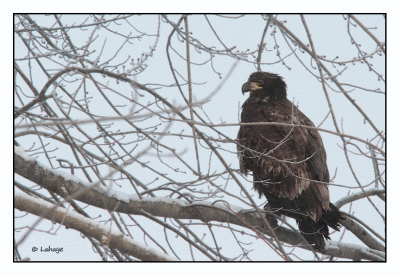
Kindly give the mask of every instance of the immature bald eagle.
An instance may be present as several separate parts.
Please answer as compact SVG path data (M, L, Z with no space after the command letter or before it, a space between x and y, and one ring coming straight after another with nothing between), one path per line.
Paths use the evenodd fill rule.
M295 219L304 238L317 249L322 250L325 246L324 238L329 239L328 226L339 231L339 219L342 218L337 208L330 202L328 186L322 182L328 183L330 179L326 161L326 154L320 134L317 130L298 127L288 127L277 125L258 125L254 126L241 126L238 135L238 150L241 173L247 174L250 170L253 174L254 187L260 195L265 195L270 210ZM255 72L250 75L248 82L244 83L242 87L242 93L250 91L250 96L242 106L241 123L261 122L276 122L280 123L310 126L315 126L303 113L286 98L286 85L283 79L278 75L266 72Z

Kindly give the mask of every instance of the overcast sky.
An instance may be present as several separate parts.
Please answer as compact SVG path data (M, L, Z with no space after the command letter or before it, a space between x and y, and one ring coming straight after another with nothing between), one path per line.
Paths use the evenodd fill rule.
M267 51L262 54L262 70L279 74L284 78L287 84L287 95L316 125L320 124L330 111L320 82L301 64L296 56L316 75L315 63L298 49L291 51L278 29L275 37L271 35L273 28L269 28L265 39ZM90 242L83 241L78 231L61 229L55 235L34 231L19 249L34 261L67 260L100 260L99 254L93 254ZM317 53L331 60L338 56L340 61L348 61L357 56L357 49L350 41L347 22L342 15L305 15ZM241 106L248 96L241 93L241 86L256 69L252 62L240 61L231 76L218 92L202 107L213 123L238 123ZM208 15L209 20L220 39L229 48L235 46L239 51L257 50L266 22L260 15L248 15L236 20ZM150 84L149 88L157 88L157 93L178 105L184 104L179 92L175 87L162 87L156 84L168 85L174 83L165 51L168 37L172 29L170 25L161 22L157 48L147 62L148 68L135 79L140 84ZM198 101L203 100L216 89L235 61L232 57L215 57L213 61L201 66L192 65L192 82L200 85L193 85L193 93ZM373 138L376 133L349 101L340 93L328 90L336 118L345 133L365 140ZM149 35L124 46L111 64L117 64L129 58L138 58L155 43L158 23L158 15L145 15L128 19L137 30ZM328 158L328 165L331 177L336 174L333 184L349 187L358 187L345 159L341 139L337 136L321 132ZM344 71L338 78L340 82L385 92L385 84L362 63L331 66L327 62L327 66L333 74ZM344 86L356 102L368 115L379 130L385 131L385 96L381 93L376 93ZM97 49L92 58L96 57L104 44L100 63L111 58L124 41L124 37L100 30L97 39L90 49ZM189 29L201 43L223 49L203 15L189 16ZM352 207L353 213L384 237L381 219L365 199L354 203ZM365 185L374 179L372 161L356 155L350 155L358 180ZM377 27L369 30L381 41L385 41L385 21L382 15L356 15L366 27ZM279 15L278 19L300 39L307 44L309 43L299 15ZM183 157L192 167L196 167L192 139L164 138L164 142L173 144L178 150L185 151ZM351 26L351 33L364 52L371 53L376 50L376 43L359 28ZM265 243L260 241L251 256L253 260L280 260L277 256L271 253ZM97 99L93 88L91 112L103 116L114 116L104 102ZM72 28L69 33L75 45L83 45L94 27L88 27L86 32ZM32 246L66 247L64 254L30 254ZM238 168L234 144L222 145L227 151L221 152L232 168ZM47 80L35 62L32 62L32 74L36 87L40 89ZM347 195L350 189L331 185L330 189L331 203ZM170 50L174 66L186 78L186 64L177 54ZM385 56L375 55L372 61L374 69L385 76ZM15 59L26 57L26 50L20 39L15 34ZM202 63L210 58L206 52L199 53L191 46L191 62ZM82 23L86 16L67 15L62 17L63 23L69 25ZM117 85L111 78L109 85L128 97L133 90L126 84ZM39 25L50 27L54 22L54 17L32 16ZM210 153L200 148L201 168L206 171L209 164ZM127 24L116 26L112 24L110 28L127 35L136 31ZM231 139L236 139L238 126L218 128ZM15 227L30 225L37 219L28 215L25 219L15 219ZM138 177L144 184L155 180L155 175L143 170ZM184 129L186 134L191 134L190 129L180 123L175 123L169 131L179 133ZM171 45L181 54L185 54L185 44L179 42L175 36ZM26 150L32 146L32 136L16 139ZM73 160L71 153L61 146L55 154L59 158L69 157ZM222 171L222 167L218 160L212 155L210 170ZM321 128L336 131L330 117L321 124ZM193 175L170 174L183 182L193 180ZM345 234L343 241L363 245L350 233ZM225 252L237 250L227 240L221 239ZM121 129L127 131L126 126L121 122L114 122L113 130ZM114 103L126 104L125 100L111 93ZM51 222L44 220L38 227L48 231ZM131 186L123 186L120 191L130 194L135 193ZM28 62L16 61L21 69L27 72ZM85 125L85 130L93 129L93 137L98 134L95 125ZM145 96L140 99L143 104L155 99L141 92ZM57 64L44 60L48 68L60 69ZM385 211L383 201L374 199L381 212ZM169 15L168 19L176 23L181 15ZM108 213L90 208L94 214L102 214L108 219ZM133 164L128 170L132 173L137 171L140 166ZM239 200L229 199L230 204L242 206ZM37 160L48 166L46 159L42 154ZM158 162L152 157L144 156L143 161ZM16 180L31 187L23 178L16 176ZM170 167L181 167L173 158ZM162 184L164 180L154 181L151 187ZM73 92L78 84L71 83L69 89ZM74 119L87 118L76 112ZM259 205L265 200L254 196ZM327 83L334 89L338 90L332 81ZM243 181L250 190L251 183ZM204 256L198 255L198 260L205 260ZM340 234L333 234L332 239L338 238ZM65 60L54 59L65 65ZM204 128L198 128L217 137ZM279 45L280 58L275 46ZM132 107L127 105L125 114ZM104 81L101 76L96 76L98 80ZM279 61L283 56L285 65ZM16 216L23 214L16 210ZM343 207L343 211L348 211L348 207ZM22 237L16 234L17 241ZM80 248L79 251L67 249ZM186 85L184 93L188 95ZM187 109L184 114L190 116ZM310 257L306 251L304 257Z

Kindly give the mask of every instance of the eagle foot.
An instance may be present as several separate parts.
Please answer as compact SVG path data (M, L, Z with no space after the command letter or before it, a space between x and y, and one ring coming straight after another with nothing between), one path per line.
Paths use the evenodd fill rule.
M266 216L267 221L272 228L277 228L278 226L278 221L276 217L271 214L267 213ZM269 204L268 202L264 207L264 210L268 212L276 212Z

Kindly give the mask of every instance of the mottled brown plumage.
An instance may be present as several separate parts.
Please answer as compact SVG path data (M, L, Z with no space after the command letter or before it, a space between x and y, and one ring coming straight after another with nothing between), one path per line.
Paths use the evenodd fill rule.
M338 231L340 214L336 207L330 203L329 192L326 184L313 181L314 180L329 183L329 173L326 162L326 154L321 137L317 130L276 125L259 125L255 126L241 126L238 135L238 147L240 171L246 175L250 170L253 174L254 186L260 196L265 195L271 210L296 219L302 234L310 244L315 244L315 249L323 249L325 245L323 237L329 239L328 225ZM276 74L264 72L256 72L251 74L248 81L242 87L242 93L250 91L250 96L242 106L241 123L263 122L273 122L298 125L315 126L306 116L286 98L286 85L282 78Z

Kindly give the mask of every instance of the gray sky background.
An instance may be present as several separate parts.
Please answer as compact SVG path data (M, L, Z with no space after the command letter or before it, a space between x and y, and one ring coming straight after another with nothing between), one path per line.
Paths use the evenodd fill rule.
M299 62L295 53L308 68L314 65L307 54L301 53L298 49L284 60L286 66L279 62L273 36L270 27L264 41L268 50L263 52L262 62L272 64L262 65L262 70L279 74L286 79L288 98L298 104L300 110L310 118L317 127L330 111L321 85ZM99 254L93 254L90 242L82 239L77 231L61 227L56 236L34 231L21 247L21 252L30 257L32 261L100 260ZM347 29L347 21L340 15L305 15L318 55L325 55L326 59L351 60L357 53L356 47L351 44ZM253 64L241 60L229 79L212 99L202 107L213 123L238 123L240 107L248 96L241 93L241 87L251 73L257 70ZM209 14L208 18L221 39L227 47L235 47L239 50L256 50L266 23L260 15L249 15L234 21ZM161 23L160 36L156 50L147 62L148 68L135 80L142 84L152 84L150 88L158 88L157 93L179 104L184 104L177 89L169 87L160 88L157 84L173 84L173 80L166 55L166 41L172 29L168 24ZM346 134L365 139L374 138L375 132L342 94L329 89L329 95L338 121ZM328 165L331 177L337 172L333 184L358 187L349 169L341 145L340 137L321 132L328 158ZM377 76L370 72L365 64L355 64L348 63L344 66L328 67L332 73L346 69L339 78L341 83L349 83L371 89L379 88L386 93L385 82L377 80ZM350 94L363 109L380 130L385 130L385 95L357 89ZM192 82L205 84L192 86L196 100L205 99L222 81L208 63L201 66L192 66ZM224 48L214 35L203 15L189 16L189 29L202 43L220 49ZM107 37L100 63L112 57L123 42L123 37L102 31L98 32L99 37L90 48L98 50L91 58L96 57ZM354 203L352 209L353 213L380 234L385 235L381 219L365 199ZM155 42L156 36L146 36L141 41L133 40L133 44L125 44L111 64L123 62L127 57L137 58ZM374 179L372 162L351 153L352 166L362 184L367 184ZM385 22L382 15L356 15L365 26L378 28L369 30L381 41L385 41ZM185 139L166 137L162 141L176 146L178 152L187 150L183 157L192 167L196 167L192 139ZM149 34L156 34L158 20L156 15L145 15L129 19L136 29ZM278 15L280 21L286 20L285 26L293 32L304 42L309 43L299 15ZM365 52L370 53L377 49L374 41L358 28L351 28L352 34ZM252 260L279 260L275 254L271 253L264 242L258 241L252 254ZM211 66L224 78L235 60L229 57L215 57ZM102 116L113 115L103 101L98 101L95 88L88 88L93 92L91 111ZM233 169L238 169L238 160L235 154L235 144L222 145L227 151L220 151ZM63 254L30 254L32 246L49 246L67 248ZM85 42L92 29L90 26L86 32L74 28L68 33L77 47ZM33 61L32 77L37 88L41 88L47 80ZM331 202L335 202L347 194L350 189L330 185ZM186 78L186 63L170 50L174 66ZM130 86L122 83L118 85L111 78L109 85L121 93L129 97L132 91ZM375 56L372 61L374 69L385 75L385 57ZM276 36L282 58L291 52L278 30ZM15 59L25 57L26 50L15 34ZM209 152L200 147L201 169L206 172L209 162ZM207 53L198 54L191 46L191 62L201 63L208 59ZM137 175L144 184L154 181L154 175L143 169ZM81 23L86 16L70 16L62 16L63 24ZM183 123L174 123L170 133L179 133L184 129L184 135L192 132ZM225 253L237 250L229 238L220 238ZM28 216L24 219L15 219L15 226L32 225L37 217ZM232 139L236 138L238 126L218 128ZM54 17L33 16L40 25L53 24ZM185 44L178 42L175 35L172 45L180 54L185 54ZM32 136L17 139L26 150L32 146ZM351 233L346 233L342 242L361 244ZM54 154L61 158L73 157L61 146ZM211 170L220 171L222 167L214 155L211 160ZM108 92L114 103L127 104L126 100ZM334 131L331 116L320 127ZM116 121L112 128L127 131L125 123ZM194 175L176 174L182 182L193 179ZM92 124L83 126L85 130L97 135L96 127ZM125 28L112 26L125 34L134 33L133 28ZM141 166L134 164L126 169L133 174L139 171ZM108 213L89 207L93 214L101 214L108 219ZM381 212L386 211L381 200L373 198L374 203L379 206ZM121 191L130 194L135 193L130 186L124 186ZM39 227L48 230L51 222L44 220ZM141 91L144 97L140 99L143 104L153 99ZM181 15L169 15L168 19L176 23ZM143 161L157 162L157 158L144 156ZM27 62L17 62L22 70L27 70ZM229 198L229 203L245 207L238 201ZM60 68L56 64L45 61L49 68ZM242 183L250 189L252 184L241 178ZM26 181L17 175L15 179L30 186ZM75 91L77 83L69 86L69 91ZM204 128L198 127L216 138L216 135ZM47 165L45 157L41 156L37 159ZM254 196L259 205L265 200ZM74 112L76 120L85 117ZM341 235L337 233L332 235L333 241ZM311 253L301 251L306 259ZM152 187L164 182L160 180L153 183ZM173 167L181 167L181 164L169 163ZM186 244L181 256L188 252ZM197 255L199 260L207 260L201 255ZM15 216L23 214L16 209ZM348 212L348 205L341 209ZM104 81L99 74L96 79ZM186 85L183 92L188 95ZM155 233L161 228L154 227ZM345 85L347 91L353 89ZM238 191L236 187L231 187L233 191ZM127 105L125 112L132 107ZM80 248L79 251L67 249ZM237 185L232 181L229 186ZM16 241L22 236L17 234ZM65 64L63 60L54 59ZM332 88L336 86L329 82ZM189 114L187 109L184 114Z

